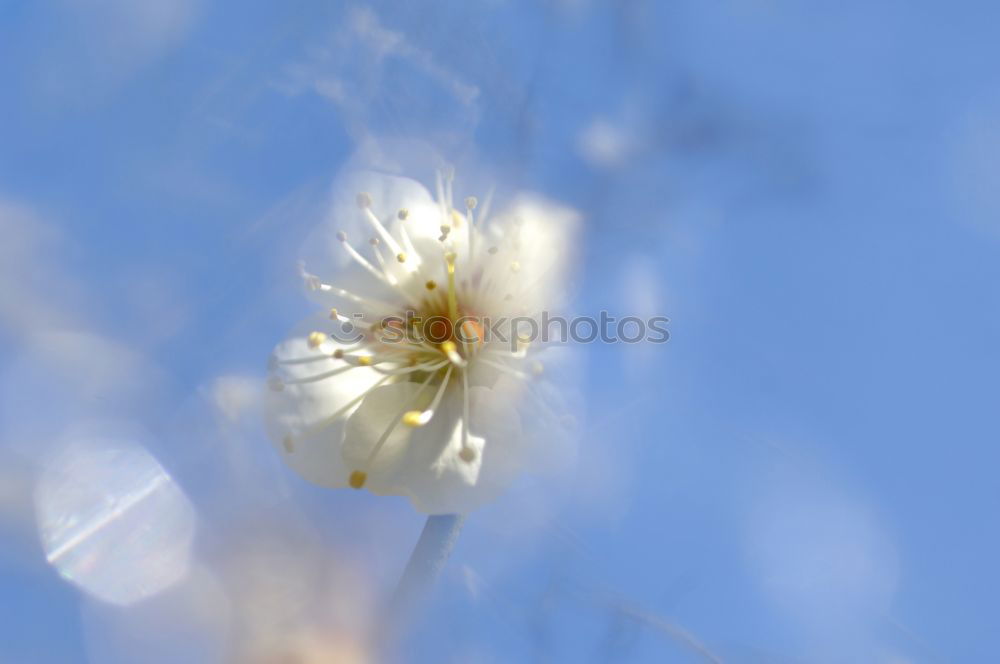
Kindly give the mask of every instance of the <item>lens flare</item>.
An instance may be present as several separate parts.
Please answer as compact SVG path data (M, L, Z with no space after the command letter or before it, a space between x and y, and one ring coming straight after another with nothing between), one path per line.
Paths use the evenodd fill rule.
M191 545L195 529L195 510L183 492L153 456L137 445L119 440L84 439L72 442L47 465L35 489L36 519L46 559L66 579L88 594L113 604L126 605L158 593L184 577L189 566Z

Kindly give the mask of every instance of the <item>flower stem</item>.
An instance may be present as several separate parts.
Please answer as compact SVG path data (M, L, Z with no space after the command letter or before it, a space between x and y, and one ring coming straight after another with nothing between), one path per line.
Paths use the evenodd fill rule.
M454 515L430 515L427 520L390 602L389 612L395 622L404 619L411 609L421 600L436 581L454 546L464 521L464 516Z

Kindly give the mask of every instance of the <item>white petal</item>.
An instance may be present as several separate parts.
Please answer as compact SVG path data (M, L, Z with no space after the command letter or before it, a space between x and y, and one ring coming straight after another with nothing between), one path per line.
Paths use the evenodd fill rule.
M575 259L576 237L580 223L580 216L576 211L535 195L523 194L489 226L490 241L505 248L504 260L517 261L517 271L512 290L516 290L517 300L523 310L534 312L559 305L565 294L570 267Z
M374 390L350 419L345 435L344 452L346 461L351 468L364 470L368 473L367 487L376 494L408 495L416 509L426 513L465 513L495 498L513 479L522 466L524 449L517 413L502 396L487 388L475 387L470 389L469 447L476 452L471 461L462 459L462 404L461 389L450 389L429 425L414 429L398 423L372 460L371 453L380 438L410 404L418 387L416 383L403 383ZM429 387L420 398L420 406L429 401L433 388Z
M330 357L336 348L349 349L328 336L336 330L335 324L327 318L317 316L308 319L274 350L271 360L271 373L265 407L268 433L288 465L309 481L326 486L345 486L347 479L340 450L345 419L357 407L349 408L339 417L331 421L326 421L383 377L369 367L355 367L317 381L295 383L349 366L346 362ZM328 337L318 348L311 348L307 336L314 331L326 332Z
M506 489L524 467L527 453L519 416L512 402L496 390L475 386L469 390L470 405L469 443L478 452L472 464L461 459L461 425L454 426L449 442L434 459L430 473L414 473L409 476L409 494L416 508L426 513L465 513L493 500ZM456 394L453 402L456 409L460 408L460 396Z

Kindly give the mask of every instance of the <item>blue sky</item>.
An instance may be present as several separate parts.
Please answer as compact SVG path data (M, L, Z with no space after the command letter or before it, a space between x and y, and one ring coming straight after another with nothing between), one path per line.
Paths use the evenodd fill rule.
M308 652L347 648L362 608L390 590L423 521L403 500L309 487L285 469L263 436L253 395L272 346L311 308L296 284L295 253L319 218L333 177L362 145L403 137L430 141L457 163L482 165L508 190L531 189L579 210L585 218L576 311L669 315L672 340L663 346L588 346L582 349L586 422L575 467L557 480L527 483L471 518L420 628L406 643L412 661L706 661L678 634L686 633L725 662L982 662L996 652L997 481L1000 243L1000 93L995 5L979 2L792 3L784 0L644 1L281 3L265 7L198 0L13 2L0 8L0 340L0 662L135 661L226 661L259 634L286 636ZM126 483L140 471L173 478L159 517L133 527L192 550L174 574L149 565L147 549L123 549L118 594L160 580L162 593L122 608L100 600L110 581L80 590L44 561L36 505L62 448L81 439L127 441L125 471L101 481ZM263 618L246 607L273 606Z

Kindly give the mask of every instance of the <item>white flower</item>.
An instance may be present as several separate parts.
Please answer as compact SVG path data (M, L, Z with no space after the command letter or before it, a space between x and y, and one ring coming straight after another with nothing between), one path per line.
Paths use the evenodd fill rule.
M523 337L530 324L513 329L509 321L518 316L537 318L558 303L577 218L575 213L534 197L520 196L507 211L487 220L489 204L468 197L461 212L452 208L452 177L439 174L436 198L415 180L365 172L348 177L335 192L330 222L312 238L307 249L321 258L303 265L302 274L311 295L324 305L324 313L309 318L275 349L270 363L268 428L288 464L306 479L324 486L366 488L377 494L407 495L418 510L429 513L465 513L493 498L525 467L532 469L559 454L557 430L568 422L550 403L561 395L539 377L546 372L535 344ZM332 265L328 274L313 271Z

